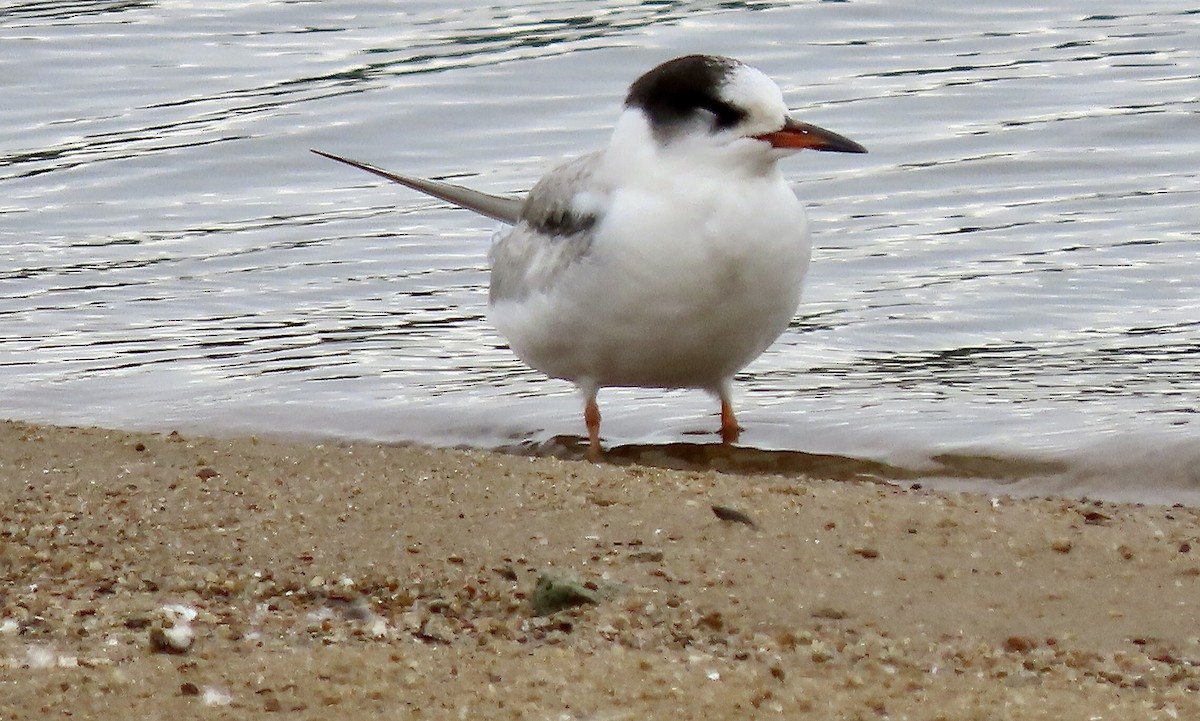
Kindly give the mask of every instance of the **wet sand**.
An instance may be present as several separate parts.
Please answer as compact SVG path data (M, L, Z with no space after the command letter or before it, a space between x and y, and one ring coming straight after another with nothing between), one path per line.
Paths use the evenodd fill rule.
M296 718L811 719L1183 719L1200 717L1200 513L1193 509L933 492L912 481L891 485L803 476L680 471L412 447L159 435L5 422L0 431L0 718L261 718L291 712Z

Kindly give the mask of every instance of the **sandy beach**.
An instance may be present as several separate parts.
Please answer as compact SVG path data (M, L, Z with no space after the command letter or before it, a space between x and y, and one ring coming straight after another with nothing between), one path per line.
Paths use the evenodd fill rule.
M831 719L1185 719L1200 715L1200 545L1196 509L934 492L908 481L893 485L801 476L679 471L414 447L137 433L0 423L0 718L86 718L325 718L740 719L765 717Z

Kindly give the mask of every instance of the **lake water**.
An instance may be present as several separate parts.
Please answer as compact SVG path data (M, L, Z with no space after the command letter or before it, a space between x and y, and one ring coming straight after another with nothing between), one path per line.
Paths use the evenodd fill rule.
M664 59L696 51L732 55L761 68L779 82L795 115L853 138L870 148L869 156L802 153L783 166L809 210L816 249L804 303L790 330L737 380L744 451L719 454L715 402L701 393L611 389L601 393L605 437L615 454L673 463L681 455L802 470L814 463L897 479L920 467L948 486L1200 503L1200 9L1182 2L1061 3L1037 10L1018 2L550 2L448 9L441 2L24 2L0 6L0 416L53 423L408 441L563 453L583 434L579 399L568 384L543 378L513 358L486 320L486 247L495 224L312 155L312 146L416 175L447 177L493 192L523 192L549 165L603 145L630 80Z

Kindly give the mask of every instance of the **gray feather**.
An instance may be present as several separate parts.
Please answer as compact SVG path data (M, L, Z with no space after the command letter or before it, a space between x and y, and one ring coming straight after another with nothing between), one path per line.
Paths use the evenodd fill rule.
M507 224L516 224L521 216L522 199L511 196L486 193L450 183L419 178L387 171L365 163L341 157L315 149L310 149L313 153L332 160L343 163L376 175L426 194Z
M490 302L522 300L532 293L548 290L560 281L565 273L592 250L596 226L603 220L598 210L611 195L611 189L598 178L597 170L601 157L598 152L562 164L545 175L530 192L521 211L519 221L512 230L495 241L490 252L491 276ZM591 196L590 201L581 203L584 196Z
M597 184L596 173L600 160L600 153L592 153L563 163L546 174L531 190L520 213L520 221L528 224L535 230L550 236L562 237L574 235L591 229L600 218L594 209L579 207L581 194L588 193L598 197L608 197L609 188Z

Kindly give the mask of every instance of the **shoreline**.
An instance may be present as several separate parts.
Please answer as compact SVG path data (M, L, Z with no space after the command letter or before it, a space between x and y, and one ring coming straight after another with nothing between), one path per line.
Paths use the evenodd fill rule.
M1199 710L1200 670L1200 510L1043 498L1018 499L806 477L608 465L400 445L207 437L50 426L0 422L0 532L9 583L0 613L0 709L11 718L38 718L65 710L92 717L195 715L253 718L288 709L373 719L382 713L448 717L721 718L768 712L801 718L1066 718L1070 717L1187 718ZM545 616L532 609L539 578L577 584L589 599ZM713 505L744 513L754 525L717 517ZM176 649L168 641L185 627L193 640Z

